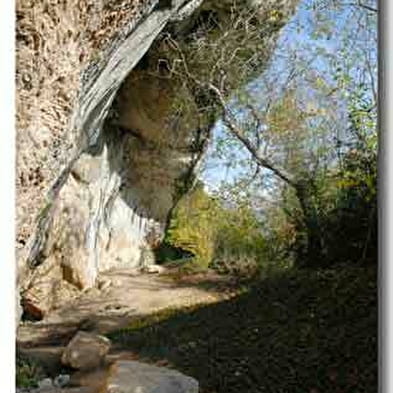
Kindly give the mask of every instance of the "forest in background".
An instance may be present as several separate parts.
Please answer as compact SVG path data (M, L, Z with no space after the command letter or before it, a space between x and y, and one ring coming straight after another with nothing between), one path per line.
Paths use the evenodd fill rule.
M206 34L214 23L214 18L206 19L200 26L204 34L196 32L184 48L169 38L164 48L171 77L180 79L203 103L199 116L219 115L205 162L192 191L182 199L172 215L164 244L157 254L163 260L185 257L190 267L203 268L213 267L226 271L249 273L276 267L324 267L345 263L360 265L377 263L377 21L376 3L359 3L302 1L291 21L284 27L269 65L260 73L260 55L268 46L260 37L262 28L275 29L281 15L270 15L267 22L256 22L253 14L234 14L226 26L220 26L219 33ZM180 96L176 105L184 108L188 102Z

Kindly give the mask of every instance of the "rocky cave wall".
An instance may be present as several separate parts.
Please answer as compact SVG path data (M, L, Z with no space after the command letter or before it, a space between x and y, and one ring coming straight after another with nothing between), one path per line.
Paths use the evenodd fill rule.
M193 175L208 141L200 131L212 127L195 116L184 117L175 112L172 104L180 89L169 79L155 77L141 65L141 60L168 23L176 24L186 32L188 23L203 9L226 13L233 1L174 0L170 1L146 0L98 1L82 0L20 0L17 4L17 240L18 289L22 294L22 302L25 312L36 318L42 318L51 307L53 294L69 284L82 289L94 286L99 272L112 268L137 267L152 262L151 249L162 237L168 215L179 197L192 183ZM293 9L293 0L268 3L271 8L279 7L289 14ZM260 5L261 1L247 0L245 4Z

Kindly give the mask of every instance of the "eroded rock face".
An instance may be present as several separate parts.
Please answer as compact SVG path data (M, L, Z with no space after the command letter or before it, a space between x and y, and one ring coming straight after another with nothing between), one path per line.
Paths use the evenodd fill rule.
M196 380L177 371L161 367L154 366L134 361L117 361L112 365L107 383L107 389L108 393L181 393L199 393L199 385Z
M82 138L85 119L103 97L96 96L96 101L87 97L89 93L97 93L97 78L104 70L109 52L121 46L135 29L135 25L150 14L159 1L145 0L104 1L86 0L56 0L49 2L45 0L21 0L16 3L17 24L16 29L16 79L17 95L16 99L17 147L17 205L17 256L20 285L23 287L29 273L26 261L34 248L40 219L47 214L46 206L51 203L66 175L71 162L83 151ZM144 47L135 48L134 65L144 53ZM84 96L88 98L89 108L80 104ZM112 67L114 78L117 70Z
M200 148L192 150L191 145L197 138L194 131L204 127L197 120L184 124L171 118L173 86L167 81L152 77L148 79L136 71L124 84L118 96L117 105L113 108L118 114L116 119L106 124L97 146L80 156L72 166L69 176L59 192L52 211L52 223L47 235L45 253L55 259L62 270L64 279L83 289L94 285L99 272L114 268L127 268L141 267L154 263L154 257L150 257L152 247L161 240L167 217L179 194L177 190L186 179L191 181L192 169L199 160ZM199 146L207 141L198 141Z
M155 39L169 23L178 26L177 31L187 33L187 25L194 23L196 14L212 9L223 18L230 8L232 1L217 2L208 0L130 0L97 2L88 0L70 0L54 2L22 0L18 3L17 116L17 167L18 171L17 196L17 240L18 278L25 313L39 319L46 315L61 283L65 281L80 289L94 287L99 272L114 268L144 267L154 262L151 249L161 240L168 215L178 199L192 184L193 174L204 152L212 122L201 119L191 111L188 116L180 115L173 104L182 87L169 79L152 76L152 69L140 64ZM289 11L295 0L282 0L278 6ZM249 0L245 4L262 8L261 1ZM276 5L271 2L266 2L263 13Z
M52 307L53 297L48 295L56 292L60 285L61 277L61 268L53 258L49 258L46 263L37 267L36 271L24 293L22 303L24 311L29 317L36 320L40 320Z
M145 215L145 206L138 206L138 189L124 189L123 172L131 170L132 156L127 152L139 150L131 135L121 136L117 129L112 135L103 133L103 124L120 86L171 18L175 18L185 5L193 10L194 0L174 0L163 8L158 0L132 0L99 2L81 1L51 2L22 0L18 4L18 41L17 78L18 82L17 155L18 180L17 185L17 241L18 283L24 297L33 278L39 287L33 290L40 293L22 300L22 304L29 304L28 312L40 309L36 314L44 314L49 306L40 301L52 296L57 283L50 280L66 279L80 288L93 287L99 270L114 266L135 265L140 264L142 239L147 233L162 232L163 220ZM38 278L37 266L43 266L42 271L48 270L48 265L55 265L58 273L45 280L45 286ZM36 78L41 78L43 84L36 83Z

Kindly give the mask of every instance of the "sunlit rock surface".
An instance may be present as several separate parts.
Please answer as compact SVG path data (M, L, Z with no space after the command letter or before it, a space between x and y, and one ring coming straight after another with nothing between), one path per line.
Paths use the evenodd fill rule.
M149 178L148 164L156 165L163 173L168 160L157 162L157 152L149 157L139 149L143 141L136 141L133 135L114 128L104 131L103 126L118 90L126 77L144 55L165 25L181 11L184 4L192 10L194 1L176 0L163 7L159 1L110 1L100 5L87 1L74 3L70 0L64 4L21 1L18 5L18 50L17 69L18 91L18 125L17 240L18 282L24 297L29 299L29 309L36 309L34 317L45 314L47 307L37 300L52 295L54 275L48 276L44 286L37 277L47 270L46 265L55 265L62 273L55 278L68 280L80 288L93 287L99 270L117 266L135 266L142 263L141 251L147 244L146 235L151 233L152 241L161 235L172 196L164 192L160 201L155 199L157 192L146 195L148 206L139 203L146 189L125 188L139 182L132 152L138 152L141 164L139 174ZM159 187L162 176L150 176L151 182L158 180L156 185L147 187L146 192ZM153 110L154 102L149 102L149 111ZM153 215L148 214L149 205L154 211ZM42 83L34 83L41 77ZM29 285L34 279L37 285Z
M134 361L118 361L112 365L107 382L107 391L111 393L139 393L143 392L168 393L199 393L199 386L196 380L177 371L162 367L158 367Z
M182 88L168 79L155 77L150 70L139 63L153 47L153 42L169 23L177 26L178 37L185 35L199 13L211 10L223 18L230 8L230 1L173 0L169 1L150 0L94 1L88 0L44 1L20 0L17 5L17 239L18 285L26 315L36 319L44 317L63 282L70 283L80 290L94 286L99 272L114 268L142 267L153 262L151 250L162 238L168 215L178 199L192 185L194 173L208 141L205 131L213 126L195 116L181 117L172 104ZM289 0L275 3L245 2L260 7L266 12L277 7L289 14L296 1Z
M105 337L81 331L79 331L68 344L63 353L61 358L62 364L78 370L87 370L96 368L104 363L105 358L110 348L110 340Z

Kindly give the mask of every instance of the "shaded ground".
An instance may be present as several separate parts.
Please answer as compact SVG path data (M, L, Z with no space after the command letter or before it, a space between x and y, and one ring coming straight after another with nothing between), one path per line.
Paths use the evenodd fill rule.
M349 268L345 267L332 270L282 272L259 283L249 292L223 302L181 311L170 309L151 316L135 320L128 327L109 335L118 347L132 351L136 358L176 368L200 381L202 393L251 393L255 392L322 393L346 393L377 392L377 280L375 268Z
M128 325L143 316L150 315L171 307L176 309L203 304L209 304L227 299L239 291L239 284L230 279L212 273L184 276L173 269L167 271L165 275L145 274L138 274L130 270L118 270L102 274L101 281L105 284L101 290L94 288L79 294L77 298L64 300L60 299L55 309L40 322L23 322L18 329L17 341L18 359L18 384L25 386L34 385L38 380L43 378L47 375L53 377L61 373L70 373L61 365L60 358L65 346L79 329L104 334ZM73 377L74 383L90 386L96 386L100 379L104 378L106 372L105 368L96 372L86 373L74 373ZM114 348L108 357L109 363L117 359L135 359L135 354L126 348Z
M40 323L25 323L19 331L19 343L21 348L53 368L53 376L60 371L59 359L63 346L79 328L107 334L112 340L113 346L108 360L134 359L174 368L197 379L201 386L201 393L363 393L377 392L377 277L375 268L339 267L331 270L290 270L277 273L254 284L247 290L225 278L213 275L176 276L176 280L171 277L148 275L134 275L126 271L109 272L105 277L111 279L112 285L103 291L93 290L82 295L71 304L64 304ZM105 376L105 368L96 372L75 374L74 383L95 387Z
M61 303L40 322L26 322L21 325L18 331L18 341L20 345L26 346L49 345L59 345L69 340L76 330L80 329L103 333L125 326L137 316L150 314L168 307L180 308L200 303L211 303L225 299L235 291L236 284L232 284L229 280L213 274L207 274L186 278L176 277L175 281L172 275L138 274L128 270L118 270L102 274L101 278L104 282L109 280L111 285L102 290L94 288L80 294L77 298Z

